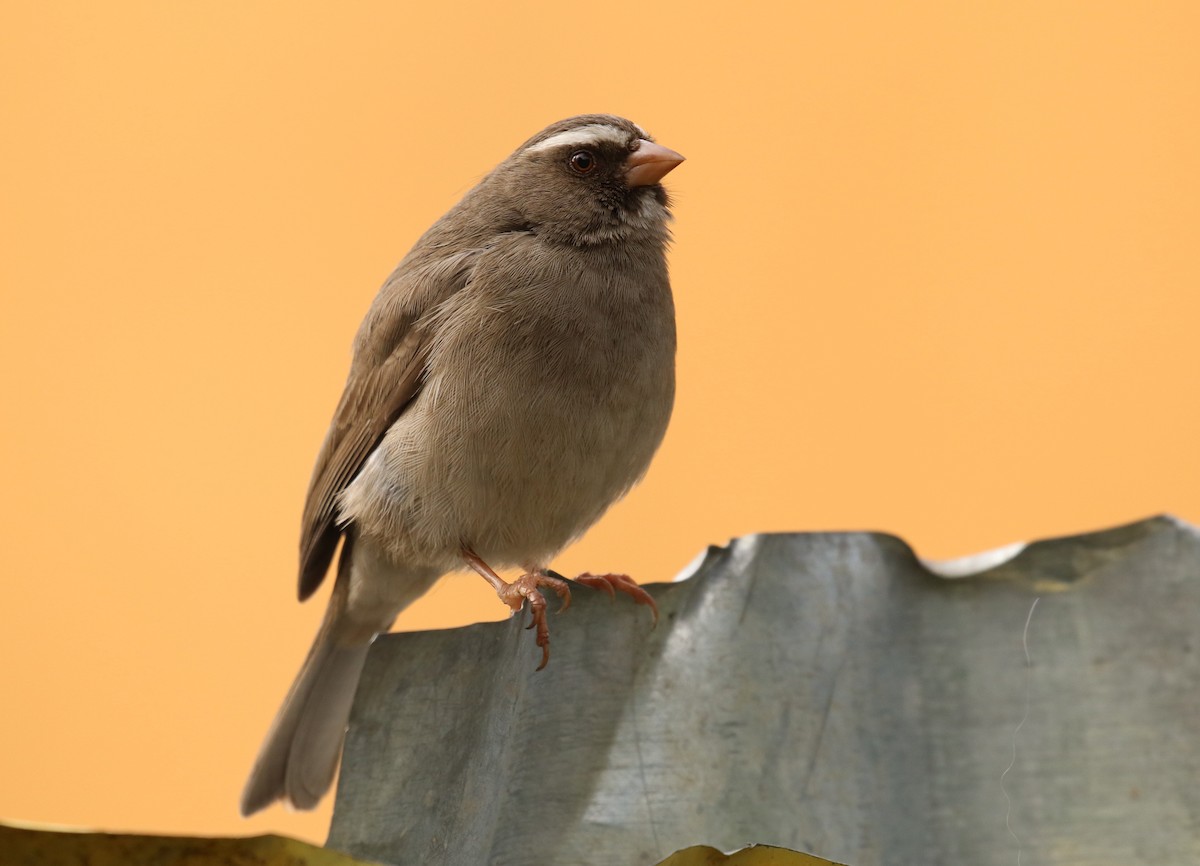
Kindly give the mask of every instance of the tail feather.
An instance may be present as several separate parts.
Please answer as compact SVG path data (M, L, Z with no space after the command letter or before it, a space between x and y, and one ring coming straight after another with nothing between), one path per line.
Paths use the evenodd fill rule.
M299 809L313 809L332 785L360 675L373 637L388 630L400 611L426 591L442 572L436 567L413 567L400 569L368 545L357 544L353 533L347 534L338 562L338 575L325 617L308 655L269 730L239 801L241 814L246 817L280 799Z
M375 633L387 630L395 614L382 617L373 629L354 622L348 611L352 565L353 534L346 536L339 559L337 578L322 625L302 666L268 732L243 791L240 806L241 814L246 817L280 799L298 809L313 809L332 784L361 671Z
M333 628L323 627L270 729L242 794L240 809L243 816L247 816L281 799L300 809L312 809L332 784L357 684L371 640L343 644L337 641Z

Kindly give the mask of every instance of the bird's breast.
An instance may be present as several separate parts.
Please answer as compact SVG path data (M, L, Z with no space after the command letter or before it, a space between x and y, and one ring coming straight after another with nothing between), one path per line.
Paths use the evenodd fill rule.
M371 501L372 522L379 532L394 539L397 554L411 556L427 549L452 557L464 542L496 566L541 563L584 530L643 475L666 430L674 395L674 315L665 268L587 267L530 269L519 278L482 280L459 295L440 323L422 391L408 411L393 425L344 500Z

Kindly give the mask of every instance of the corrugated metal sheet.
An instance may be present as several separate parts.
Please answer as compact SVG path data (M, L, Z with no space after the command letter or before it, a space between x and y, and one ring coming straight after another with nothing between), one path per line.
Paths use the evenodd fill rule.
M1167 517L1104 532L1031 544L984 573L953 580L934 574L900 539L880 534L791 534L748 537L710 552L687 581L652 586L663 620L652 631L647 609L579 587L570 612L551 618L553 656L547 669L536 674L537 652L522 619L446 631L393 635L378 641L366 666L347 742L329 844L358 856L398 864L651 864L688 845L709 844L727 851L757 842L802 850L849 864L1004 864L1060 864L1200 864L1200 534Z

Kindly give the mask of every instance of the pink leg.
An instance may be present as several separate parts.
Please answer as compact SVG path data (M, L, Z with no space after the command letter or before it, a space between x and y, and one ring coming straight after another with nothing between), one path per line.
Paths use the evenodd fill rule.
M605 591L614 599L616 589L632 597L638 603L650 606L655 626L659 618L658 608L652 596L641 587L630 577L624 574L600 574L584 573L574 578L576 582Z
M538 587L545 587L554 591L562 601L560 613L570 606L570 591L566 582L543 571L531 569L511 583L506 582L467 546L462 549L463 558L469 567L488 581L502 601L509 605L514 612L521 610L524 603L528 601L531 613L530 629L536 628L536 642L543 652L543 658L537 670L543 669L549 661L549 631L546 619L546 601Z

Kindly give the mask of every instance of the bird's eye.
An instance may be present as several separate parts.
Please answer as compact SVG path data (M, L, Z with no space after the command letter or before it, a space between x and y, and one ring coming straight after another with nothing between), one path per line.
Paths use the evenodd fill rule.
M569 158L569 163L572 169L580 174L586 174L593 170L597 162L593 154L588 151L577 151Z

